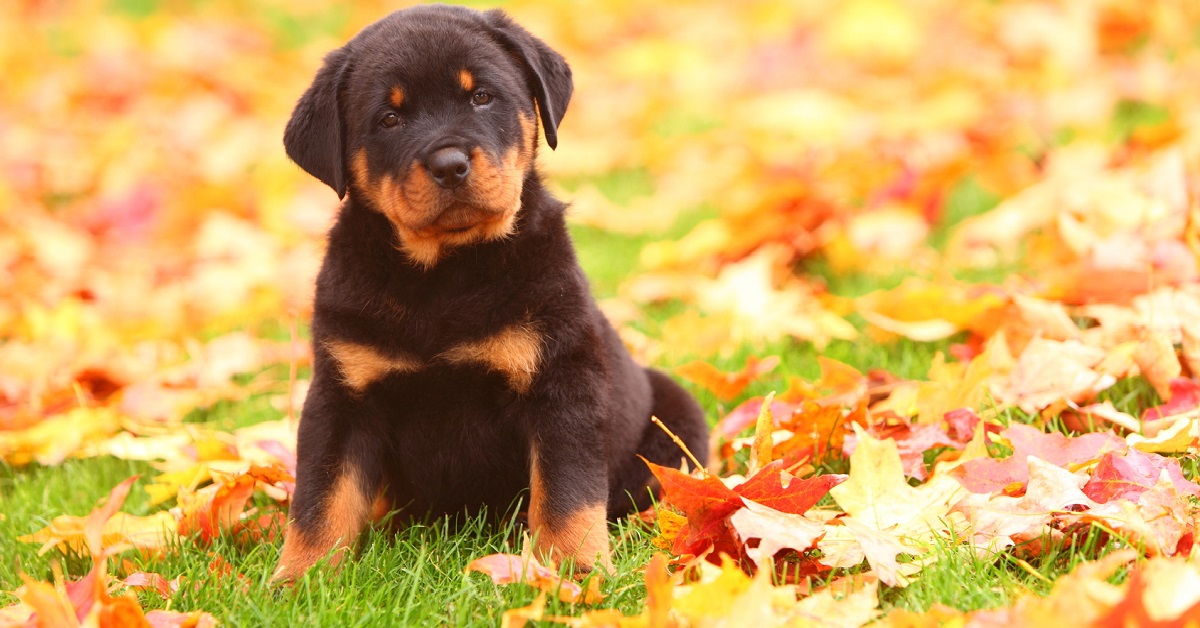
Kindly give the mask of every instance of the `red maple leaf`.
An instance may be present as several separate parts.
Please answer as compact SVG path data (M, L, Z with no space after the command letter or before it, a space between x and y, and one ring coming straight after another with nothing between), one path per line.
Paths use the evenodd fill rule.
M731 489L713 475L698 479L676 470L646 462L663 487L664 501L683 513L688 522L676 537L672 550L677 556L699 555L710 548L734 556L741 554L741 545L729 525L729 516L745 506L744 498L790 514L802 514L818 502L832 487L846 480L846 476L833 474L804 479L785 477L782 461L777 460L768 465L745 482Z
M1188 378L1175 378L1169 382L1170 396L1165 403L1145 410L1141 417L1143 421L1157 421L1192 410L1200 406L1200 384Z
M1164 457L1160 455L1144 453L1136 449L1131 449L1122 455L1112 452L1105 454L1100 460L1092 474L1091 478L1082 490L1090 498L1103 504L1116 499L1124 499L1136 502L1140 495L1155 485L1162 472L1166 471L1176 489L1182 494L1200 496L1200 485L1187 480L1183 476L1178 459Z
M763 468L743 483L733 488L733 492L743 497L782 512L800 515L809 510L827 494L831 488L845 481L848 476L840 474L827 474L804 479L797 478L784 474L782 461L776 460Z

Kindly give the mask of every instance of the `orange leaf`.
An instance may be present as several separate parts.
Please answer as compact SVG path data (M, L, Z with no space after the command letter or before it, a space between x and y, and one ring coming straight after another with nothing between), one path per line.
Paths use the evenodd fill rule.
M770 356L761 360L751 355L742 370L734 372L721 371L707 362L695 361L685 364L675 369L676 374L710 391L722 401L728 401L738 396L754 380L774 369L781 362L777 356Z
M672 551L678 556L697 556L711 547L716 547L717 551L733 555L738 554L738 544L730 532L726 523L728 516L744 505L742 498L713 475L697 479L670 468L661 466L645 461L662 486L665 501L685 515L688 521L684 529L677 535Z
M196 491L179 490L179 534L188 535L198 533L202 542L208 543L224 532L240 530L243 523L245 506L259 482L276 485L290 484L292 477L278 466L263 466L253 465L243 473L227 475L215 473L217 482Z

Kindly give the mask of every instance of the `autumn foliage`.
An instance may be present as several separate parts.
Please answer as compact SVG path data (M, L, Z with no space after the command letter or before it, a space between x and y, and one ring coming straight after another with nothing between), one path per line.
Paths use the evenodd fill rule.
M850 0L842 2L612 2L580 4L515 1L506 8L570 59L577 87L555 152L542 148L540 165L571 203L574 223L640 238L638 266L602 304L638 358L668 367L711 401L713 465L696 476L653 466L663 493L651 520L659 554L645 568L646 601L640 615L605 609L598 579L579 584L525 555L486 555L468 566L500 583L524 582L545 591L531 606L507 610L511 626L538 619L580 626L755 625L1186 625L1200 621L1197 458L1200 449L1200 71L1200 5L1180 0ZM91 513L44 512L48 526L15 531L43 554L86 558L87 572L26 579L0 609L0 625L213 625L204 609L145 611L133 591L168 599L195 581L118 566L117 557L233 543L274 543L294 486L295 429L311 354L304 336L314 274L337 199L285 159L280 143L283 123L324 52L392 7L390 3L109 2L19 0L0 10L0 461L15 471L100 456L152 462L146 514L121 512L132 478ZM1075 569L1001 608L966 611L938 604L918 612L887 601L955 551L1029 571L1065 547L1082 552ZM894 351L935 342L936 358L917 367L843 363L824 354L859 343ZM198 421L218 405L265 407L269 421ZM215 552L208 573L258 585ZM818 355L813 377L796 377L791 354ZM568 618L546 611L546 594L581 607Z

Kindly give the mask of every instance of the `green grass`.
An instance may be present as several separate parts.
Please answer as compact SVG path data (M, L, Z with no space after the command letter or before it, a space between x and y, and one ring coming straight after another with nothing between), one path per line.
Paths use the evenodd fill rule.
M515 524L493 526L480 516L453 530L445 520L410 526L397 533L376 529L366 535L355 554L338 569L316 568L290 589L271 590L266 583L279 553L279 542L243 545L222 539L209 548L189 539L161 557L124 554L138 569L183 577L183 587L167 602L150 593L138 594L145 607L209 611L227 626L293 625L496 625L501 610L531 603L536 593L524 586L498 587L482 574L464 574L464 567L473 559L496 552L520 553L522 540ZM51 552L39 557L35 546L16 541L18 536L38 530L59 514L85 515L118 483L133 474L142 474L123 509L137 515L151 512L142 486L157 473L151 466L104 457L69 461L52 467L0 468L0 591L18 587L21 574L50 581L56 561L71 578L81 576L91 567L88 559ZM948 543L932 549L939 559L908 588L882 590L883 606L922 610L939 603L966 610L1009 604L1024 590L1045 592L1049 582L1083 559L1098 557L1112 548L1095 532L1082 543L1057 549L1025 566L1010 557L982 558L960 545ZM620 236L581 226L572 230L580 258L599 296L614 295L619 282L637 269L640 249L651 240L679 235L689 225L683 224L669 234L643 237ZM934 354L945 351L954 339L931 344L903 340L884 345L864 338L857 341L834 341L822 354L863 370L883 368L903 378L923 379ZM604 580L605 606L630 614L639 612L645 598L640 571L654 551L649 541L655 533L632 521L611 528L617 576ZM772 374L749 387L741 398L784 390L791 375L813 380L818 374L817 352L807 343L785 341L762 347L744 347L728 357L684 356L678 360L707 359L722 369L739 369L749 355L779 355L782 363ZM281 416L261 395L192 412L186 421L227 430ZM835 293L854 295L897 284L904 273L893 276L834 276L819 259L806 264L804 271L822 276ZM995 201L968 181L955 189L946 219L948 225L989 207ZM1123 410L1135 411L1156 400L1146 382L1132 381L1119 384L1105 394ZM737 403L721 404L710 393L689 385L714 420ZM632 171L607 184L633 187L632 193L646 193L644 177ZM220 575L209 570L215 555L229 562L238 576ZM578 615L583 609L551 601L549 612ZM673 309L669 307L652 313L651 328L662 321ZM286 371L259 376L286 381ZM14 601L7 593L0 593L0 606ZM1007 415L1006 419L1029 421L1031 417Z

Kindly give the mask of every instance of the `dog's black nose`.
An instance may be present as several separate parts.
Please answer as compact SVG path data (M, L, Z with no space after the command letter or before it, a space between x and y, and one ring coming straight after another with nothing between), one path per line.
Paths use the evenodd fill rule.
M456 147L446 147L434 151L427 157L425 164L433 178L439 186L449 189L459 186L466 178L470 171L470 156L461 149Z

